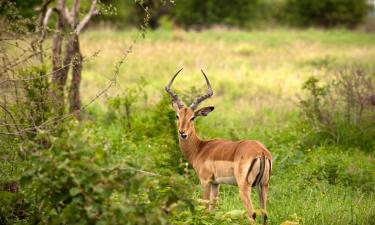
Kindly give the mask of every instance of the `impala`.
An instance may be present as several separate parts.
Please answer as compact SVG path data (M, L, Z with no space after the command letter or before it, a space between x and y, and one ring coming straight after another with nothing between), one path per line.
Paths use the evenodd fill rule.
M266 224L267 216L265 212L269 182L272 168L272 157L270 153L263 144L258 141L253 140L229 141L220 139L208 140L202 140L197 136L194 125L194 120L200 116L206 116L215 109L213 106L203 108L196 110L198 105L206 99L213 95L213 91L210 83L205 73L201 70L205 79L208 89L205 94L196 98L189 107L185 107L181 100L171 89L171 85L179 73L183 69L180 69L172 78L165 89L172 99L172 105L176 113L176 117L178 121L178 130L179 144L183 154L188 161L192 165L198 176L201 184L203 195L203 199L210 201L209 209L212 209L219 193L219 184L228 184L237 185L239 188L240 197L247 211L248 216L251 221L255 220L256 214L253 208L250 196L252 187L256 187L259 195L260 203L262 209L263 224Z

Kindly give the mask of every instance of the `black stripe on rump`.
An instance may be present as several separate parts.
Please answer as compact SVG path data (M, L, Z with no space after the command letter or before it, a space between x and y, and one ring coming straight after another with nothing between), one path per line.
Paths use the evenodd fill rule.
M268 159L269 165L269 179L271 176L272 166L271 161L272 160Z
M247 180L250 173L251 172L254 165L258 158L254 158L256 159L253 159L250 166L246 176L246 178Z
M260 169L258 174L255 180L252 185L253 188L255 186L258 185L262 178L264 173L265 165L265 156L263 155L260 159Z

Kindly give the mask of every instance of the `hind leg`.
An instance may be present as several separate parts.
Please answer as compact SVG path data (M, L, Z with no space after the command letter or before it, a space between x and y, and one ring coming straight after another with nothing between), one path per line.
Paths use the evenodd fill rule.
M218 198L219 190L219 184L211 184L210 197L210 203L209 210L213 210L216 204L217 198Z
M267 221L266 204L267 200L268 188L268 183L264 184L261 184L257 186L258 193L259 195L260 207L265 211L262 211L262 219L263 225L266 225Z
M259 163L259 159L253 159L252 161L246 160L240 160L238 164L234 166L234 174L236 178L237 184L238 185L241 199L247 211L248 215L249 218L251 222L255 222L256 214L253 208L251 200L251 185L254 181L259 171L258 167Z
M251 192L251 186L246 182L242 182L244 183L238 184L239 187L240 197L247 211L249 219L253 222L255 221L256 215L253 208L250 196Z

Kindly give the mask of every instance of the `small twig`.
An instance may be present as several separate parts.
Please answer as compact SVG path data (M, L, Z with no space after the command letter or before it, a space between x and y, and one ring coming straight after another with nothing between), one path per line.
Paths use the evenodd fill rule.
M39 54L40 54L39 50L38 52L36 52L32 54L31 54L25 58L19 60L12 64L7 67L6 66L2 72L1 70L1 73L5 73L6 72L12 68L13 68L20 64L25 62L35 56Z
M0 104L0 108L1 108L9 115L12 120L14 124L14 126L19 134L22 136L21 133L22 135L21 131L18 126L16 120L11 112L4 106Z
M68 63L70 64L65 65L58 69L44 75L43 75L36 77L29 78L17 79L7 79L0 82L0 86L1 85L7 82L11 82L26 81L34 80L39 79L42 77L45 77L52 76L54 73L59 71L65 69L65 67L68 67L72 65L72 63ZM99 54L99 50L89 57L86 57L86 59L84 59L84 62L86 62L97 56Z
M156 176L161 177L162 175L155 173L139 169L132 167L117 167L118 169L123 170L129 170L141 173L147 175L152 176Z

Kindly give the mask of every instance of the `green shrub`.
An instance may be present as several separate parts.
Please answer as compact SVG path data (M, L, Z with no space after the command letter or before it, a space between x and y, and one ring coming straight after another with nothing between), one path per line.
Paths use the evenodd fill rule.
M320 84L318 79L312 77L304 83L303 89L307 91L306 97L300 100L300 107L303 119L307 124L306 130L311 132L305 134L305 138L301 141L303 145L327 143L331 143L342 144L348 146L359 147L368 151L373 151L375 144L375 126L374 122L375 116L375 108L372 100L375 93L373 75L373 71L359 67L343 67L343 69L334 71L335 78L327 84Z
M256 17L256 11L259 0L237 0L229 2L224 0L210 0L206 1L192 0L181 0L177 1L172 13L177 23L182 25L186 27L194 26L208 26L216 24L224 24L229 25L244 26L254 21Z
M360 190L364 192L371 193L375 191L375 177L372 172L375 169L373 159L367 157L364 153L352 148L346 152L334 147L330 147L328 148L325 147L316 149L313 153L306 155L306 160L303 164L301 169L304 179L310 184L316 184L322 182L326 182L331 185L341 185Z
M97 140L88 129L79 129L73 121L59 139L54 139L51 148L37 152L33 155L20 180L21 184L21 191L14 193L2 191L0 201L1 205L0 212L5 224L11 224L20 219L19 212L23 212L23 222L29 223L56 224L119 224L125 221L130 224L166 224L170 214L180 214L175 210L188 210L192 207L186 195L189 191L186 179L176 174L165 176L140 170L129 164L108 164L108 152L104 151L103 145L98 147Z
M170 105L170 98L163 93L163 98L154 106L145 106L140 103L141 95L139 95L137 89L131 89L134 91L128 91L123 97L116 97L109 100L109 108L104 124L113 124L116 129L107 132L113 132L110 138L111 151L116 154L122 155L126 150L136 154L143 151L148 151L153 158L153 162L157 167L175 171L182 174L184 170L183 159L178 144L177 133L175 119L175 115ZM123 149L123 146L133 146L137 150ZM119 123L121 127L119 131Z
M304 26L322 26L326 27L339 26L339 25L343 26L352 27L362 22L365 17L367 13L368 8L366 0L322 0L318 1L314 0L287 0L284 11L288 23L293 25Z

